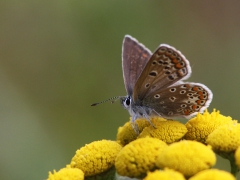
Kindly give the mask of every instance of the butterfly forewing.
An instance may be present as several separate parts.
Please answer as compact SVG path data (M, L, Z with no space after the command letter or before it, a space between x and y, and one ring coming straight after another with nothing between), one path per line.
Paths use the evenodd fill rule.
M134 88L133 98L135 102L144 99L144 97L153 92L158 90L163 89L173 84L189 77L191 73L191 68L188 61L185 57L185 56L181 54L181 52L170 46L165 44L161 44L151 57L149 61L147 63L143 71L138 79ZM141 91L138 90L141 89Z
M144 45L140 44L137 40L128 35L127 34L124 38L123 44L122 55L122 64L124 81L125 87L128 94L128 95L132 95L134 86L135 86L136 82L147 62L151 56L151 51L147 49Z
M204 85L199 83L183 83L185 84L181 84L174 86L173 86L160 90L153 92L144 98L143 102L143 106L148 106L150 103L154 112L158 112L156 113L164 117L183 117L188 118L192 116L198 114L196 113L201 112L207 107L208 107L212 99L212 94L211 90Z

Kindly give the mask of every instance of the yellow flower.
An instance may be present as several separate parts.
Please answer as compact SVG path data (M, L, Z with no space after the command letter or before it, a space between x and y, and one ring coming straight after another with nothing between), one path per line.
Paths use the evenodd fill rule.
M137 139L138 135L134 130L132 127L131 122L132 118L130 116L130 121L124 124L124 126L118 128L117 141L118 142L122 145L124 146L130 142L136 139ZM152 126L149 122L148 120L144 119L137 119L135 122L138 126L140 134L144 128L147 127ZM152 118L151 120L154 125L161 121L166 121L166 119L161 118L157 117L159 118Z
M84 175L83 171L77 168L73 168L68 167L64 168L63 168L57 172L54 169L53 173L49 172L49 176L47 180L64 180L64 179L68 180L72 179L70 180L84 180Z
M208 169L210 170L205 170L198 173L189 179L190 180L235 180L235 177L231 174L228 172L222 170L214 169Z
M147 175L144 179L145 180L185 180L184 176L179 172L169 169L165 169L162 171L156 170L153 172L148 172Z
M155 126L159 124L160 123L161 124L163 122L169 121L167 119L156 116L157 117L153 117L152 116L151 121ZM150 123L149 127L151 125L152 126Z
M235 160L236 164L240 170L240 146L239 146L236 151L235 154Z
M71 167L79 168L80 169L84 172L85 176L92 176L106 171L111 168L114 164L115 162L115 158L122 148L121 144L120 146L116 141L105 140L101 140L103 141L96 141L86 145L78 150L77 150L75 155L72 159L71 164L70 162Z
M214 165L216 161L216 157L214 153L211 149L211 148L206 146L201 143L195 141L183 140L184 141L177 142L170 145L166 148L164 149L162 153L158 156L156 164L161 168L168 168L173 169L182 173L187 177L189 177L195 174L200 171L207 169Z
M206 141L207 143L207 144L211 145L213 149L215 152L219 152L230 153L236 150L240 145L240 124L233 122L233 123L222 126L218 128L209 135Z
M161 121L155 124L155 127L151 126L147 127L145 127L141 133L138 138L147 137L147 136L157 138L169 144L174 142L178 141L186 134L187 130L185 125L177 121L169 120L167 121Z
M161 154L162 150L167 147L166 143L160 140L155 138L151 138L147 137L148 138L141 138L131 142L124 147L123 148L117 156L116 159L115 166L117 171L119 175L123 176L134 177L143 177L146 175L147 171L152 170L156 168L156 166L155 162L158 155Z
M202 114L198 113L196 117L193 118L186 123L186 126L188 131L185 136L185 139L192 140L194 140L205 143L206 140L209 134L211 133L217 128L222 125L232 123L232 118L228 116L229 117L224 116L220 114L220 111L216 111L214 108L214 111L210 114L207 110Z

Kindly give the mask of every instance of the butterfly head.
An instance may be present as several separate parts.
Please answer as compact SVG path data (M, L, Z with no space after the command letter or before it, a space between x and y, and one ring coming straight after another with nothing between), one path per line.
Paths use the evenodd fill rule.
M145 118L149 119L149 118L151 115L153 111L153 109L151 109L151 108L138 103L139 102L134 102L131 96L128 95L124 97L120 97L120 102L124 108L128 110L130 115L132 116L132 122L133 122L138 118Z
M131 108L132 100L132 98L128 95L129 96L125 96L120 98L120 102L125 109L127 109Z

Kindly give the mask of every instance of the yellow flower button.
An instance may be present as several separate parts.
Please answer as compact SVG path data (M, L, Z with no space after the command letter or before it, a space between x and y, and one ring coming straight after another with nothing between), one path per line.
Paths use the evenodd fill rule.
M117 171L119 175L123 176L134 177L140 178L145 176L149 170L154 170L156 167L156 160L158 156L163 150L163 149L167 147L167 144L159 139L147 137L148 138L141 138L134 141L133 141L125 146L123 148L118 155L116 159L115 166Z
M70 162L71 167L78 168L82 170L84 172L85 176L91 176L102 173L103 172L109 169L113 166L115 162L115 158L122 148L121 144L120 146L116 141L105 140L101 140L103 141L96 141L86 145L78 150L77 150L75 155L72 159L71 164Z
M177 142L170 145L166 148L163 151L159 156L156 163L157 163L158 167L163 168L168 168L173 169L180 172L186 176L186 177L190 177L198 172L203 170L208 169L214 165L216 161L216 157L214 153L211 149L210 147L206 146L203 144L195 141L183 140L184 141Z

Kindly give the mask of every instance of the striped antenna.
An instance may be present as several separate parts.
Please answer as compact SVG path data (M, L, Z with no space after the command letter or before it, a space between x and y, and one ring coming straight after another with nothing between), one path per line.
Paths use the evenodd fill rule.
M115 96L117 97L113 97L103 101L91 104L91 106L95 106L106 102L108 101L112 101L110 102L113 103L120 98L124 96Z

